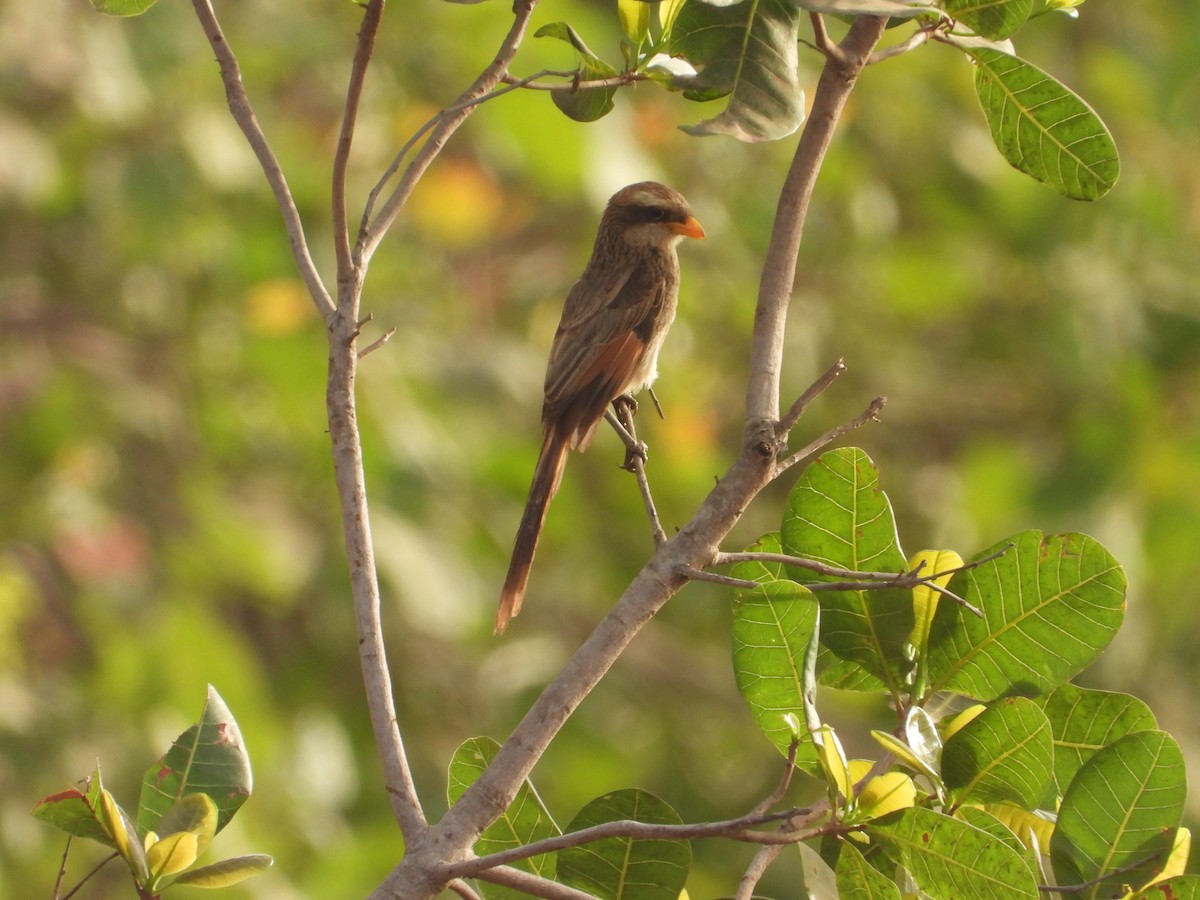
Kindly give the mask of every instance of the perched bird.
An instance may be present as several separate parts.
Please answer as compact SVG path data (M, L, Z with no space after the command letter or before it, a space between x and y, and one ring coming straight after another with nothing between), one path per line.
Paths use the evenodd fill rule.
M658 353L676 313L679 270L675 246L685 237L704 238L705 234L682 195L658 182L640 182L621 189L610 199L599 225L592 255L581 277L568 294L550 353L544 388L543 441L499 604L494 630L499 634L520 611L532 562L549 504L558 489L569 449L586 450L611 401L649 386L656 378Z

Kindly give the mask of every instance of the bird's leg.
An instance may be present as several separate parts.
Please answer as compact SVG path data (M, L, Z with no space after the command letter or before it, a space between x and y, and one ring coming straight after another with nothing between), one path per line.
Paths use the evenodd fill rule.
M635 463L639 461L643 464L648 458L648 449L646 444L637 438L634 421L638 406L637 400L628 394L622 394L613 400L613 424L626 446L626 455L622 467L628 471L636 471Z

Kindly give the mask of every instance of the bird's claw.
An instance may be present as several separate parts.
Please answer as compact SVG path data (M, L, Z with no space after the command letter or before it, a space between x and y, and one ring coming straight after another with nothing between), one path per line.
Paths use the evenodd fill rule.
M648 446L645 442L637 441L636 443L627 447L624 461L621 466L622 469L632 472L637 470L635 463L639 461L643 464L648 460Z

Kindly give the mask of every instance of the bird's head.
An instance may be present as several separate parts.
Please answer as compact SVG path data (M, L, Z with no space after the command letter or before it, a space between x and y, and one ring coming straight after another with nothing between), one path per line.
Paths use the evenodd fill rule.
M705 233L699 222L692 215L687 202L681 194L659 183L646 181L630 185L620 190L610 200L601 223L601 233L607 231L627 244L637 247L672 248L684 237L704 239Z

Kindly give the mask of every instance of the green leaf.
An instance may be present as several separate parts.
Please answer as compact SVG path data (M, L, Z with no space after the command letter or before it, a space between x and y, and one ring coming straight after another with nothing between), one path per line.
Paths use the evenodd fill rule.
M1034 809L1041 799L1052 775L1054 750L1050 722L1037 704L1029 699L1017 697L995 703L953 735L945 744L942 754L942 779L957 803L972 802L1010 801L1026 809Z
M1200 900L1200 875L1181 875L1164 880L1153 885L1136 894L1134 900Z
M115 849L113 840L96 815L102 786L98 768L89 784L87 793L72 789L45 797L32 809L32 815L40 821L78 837L94 840Z
M805 727L803 670L805 650L813 638L818 606L815 597L806 589L790 580L769 581L753 591L740 591L734 606L732 632L734 674L738 688L759 726L770 741L786 755L794 736L801 738L800 753L806 761L815 762L816 758ZM789 724L788 715L799 725L799 733Z
M1119 159L1115 144L1104 122L1087 103L1056 80L1033 65L995 49L981 47L966 50L976 63L975 87L995 144L1009 164L1067 197L1082 200L1098 200L1112 188L1119 177Z
M608 900L676 900L685 884L691 861L691 846L685 841L663 840L639 840L613 836L559 852L558 879L563 883ZM682 820L670 806L654 795L638 789L626 789L606 794L588 803L567 827L569 833L608 822L627 820L656 824L681 824Z
M163 879L181 872L191 866L199 856L198 836L189 832L178 832L170 834L150 845L146 851L146 857L152 885L156 885Z
M158 830L159 821L184 795L198 793L207 795L214 803L218 813L216 831L223 829L252 792L252 777L249 759L240 730L230 711L216 690L210 684L200 720L177 738L168 752L149 768L143 778L138 811L138 827L141 833Z
M618 16L624 34L635 46L639 46L649 37L650 29L650 23L657 13L656 4L647 0L617 0Z
M598 120L612 110L616 87L605 87L551 92L553 103L572 120L587 122ZM576 50L580 66L580 77L584 80L597 80L617 76L617 70L596 56L587 46L575 30L566 22L555 22L543 26L535 32L535 37L552 37L570 44Z
M1014 33L1029 19L1033 6L1033 0L945 0L943 7L947 14L963 22L980 36L994 40L1004 40Z
M259 854L252 854L224 860L185 872L173 881L174 886L184 884L199 888L221 888L238 883L264 871L272 866L274 860L269 855Z
M955 811L955 816L968 824L985 832L1005 844L1024 858L1025 854L1024 846L1020 840L1007 825L1002 822L994 815L986 810L970 806L964 806Z
M557 836L560 832L530 781L525 779L506 812L483 832L475 846L476 854L486 855L524 846L535 841ZM455 804L469 786L475 782L495 757L501 745L486 736L467 739L456 751L449 764L447 794L450 805ZM555 859L553 854L544 854L511 863L515 867L546 878L554 878ZM522 896L518 892L489 885L487 890L489 897Z
M1080 688L1072 684L1064 684L1048 695L1043 702L1043 708L1050 722L1055 745L1055 772L1058 785L1064 789L1069 785L1079 768L1100 749L1129 734L1157 729L1157 722L1149 707L1141 700L1126 694Z
M974 900L1033 900L1039 896L1035 879L1025 859L1003 841L962 821L919 807L912 807L872 822L865 829L867 834L879 840L887 853L907 870L921 889L932 898L970 898Z
M684 131L697 136L724 134L749 142L775 140L794 133L804 119L804 97L799 83L798 62L799 9L787 0L750 0L732 5L718 5L700 0L693 0L682 7L672 31L670 55L685 57L699 72L685 83L685 96L696 101L731 96L725 110L715 117L692 126L682 126Z
M954 691L986 702L1007 694L1039 695L1064 683L1096 659L1114 636L1124 616L1126 580L1121 567L1102 545L1084 534L1045 535L1032 529L1000 542L976 558L987 559L1012 544L1003 554L955 576L949 589L983 611L982 618L966 612L958 604L941 603L930 636L929 663L931 691Z
M129 867L139 885L146 886L150 877L145 851L135 826L125 810L117 804L111 793L106 789L101 788L97 810L97 818L109 836L112 844Z
M841 841L836 870L837 897L841 900L900 900L900 892L893 881L868 864L861 852L850 841Z
M126 17L136 16L145 12L157 2L157 0L91 0L93 7L98 11L108 15Z
M1077 896L1090 900L1120 894L1124 885L1144 884L1154 877L1170 854L1183 810L1187 789L1183 755L1174 740L1163 731L1146 731L1126 736L1095 753L1079 770L1064 794L1049 851L1059 885L1088 883L1088 888Z
M899 547L892 510L886 495L878 488L879 474L869 457L859 448L844 448L823 454L810 464L791 491L781 531L783 552L847 570L901 572L906 568L905 558ZM856 662L873 675L879 677L894 694L903 688L905 672L912 666L905 649L913 629L914 616L911 592L892 589L821 591L822 642L839 657ZM813 582L842 580L819 576L798 568L789 573L794 580Z

